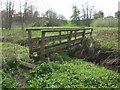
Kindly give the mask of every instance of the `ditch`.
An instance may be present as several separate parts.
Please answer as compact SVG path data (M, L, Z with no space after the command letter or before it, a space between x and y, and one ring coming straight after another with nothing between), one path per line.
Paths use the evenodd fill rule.
M120 56L119 58L120 54L120 51L119 51L116 49L104 47L103 49L103 47L101 48L99 44L97 44L99 43L95 41L90 39L85 39L82 45L79 46L75 49L69 53L69 56L72 58L79 58L85 60L83 61L91 62L97 65L106 67L107 68L115 71L119 73L120 73Z

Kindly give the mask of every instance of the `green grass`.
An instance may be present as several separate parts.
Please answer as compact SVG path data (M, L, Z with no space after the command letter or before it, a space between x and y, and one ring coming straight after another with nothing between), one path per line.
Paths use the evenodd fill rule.
M23 70L20 66L20 62L23 61L31 62L32 64L32 60L29 58L28 49L27 47L19 46L21 45L5 42L0 42L0 46L2 46L2 69L0 73L2 74L2 88L19 88L20 82L19 84L19 79L23 77L24 76L25 78L24 74L27 73L28 69L27 71L24 71L24 67Z
M96 42L97 42L103 47L114 49L118 49L118 32L115 30L101 30L97 31L94 31L93 37Z
M96 30L118 30L118 27L93 27L95 31Z
M28 59L29 58L29 54L27 53L29 53L28 48L15 44L11 43L3 42L5 43L2 42L0 43L2 47L2 56L5 57L14 57L18 59Z

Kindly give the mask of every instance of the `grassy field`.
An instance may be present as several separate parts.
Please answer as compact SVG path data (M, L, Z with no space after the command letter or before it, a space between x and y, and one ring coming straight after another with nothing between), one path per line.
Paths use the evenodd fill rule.
M24 40L27 39L27 33L25 30L21 31L21 30L22 29L18 28L17 29L7 30L3 30L2 33L5 39L6 39L5 42L0 42L0 44L2 47L2 56L3 54L2 60L3 68L0 73L2 74L2 83L3 88L18 88L22 87L29 88L120 88L119 85L120 85L119 80L120 80L119 76L120 74L114 71L106 69L106 68L95 65L89 62L84 61L81 59L74 59L68 56L69 55L65 52L56 52L51 55L51 58L45 58L36 61L29 58L29 54L28 47L22 46L18 43L20 40ZM93 35L94 40L100 44L103 49L103 47L112 48L117 48L117 34L116 32L117 28L108 28L94 27L95 31ZM32 63L37 65L37 67L36 67L31 70L21 67L20 62L24 61ZM39 35L39 33L34 33L35 37Z
M94 27L94 30L118 30L118 27Z

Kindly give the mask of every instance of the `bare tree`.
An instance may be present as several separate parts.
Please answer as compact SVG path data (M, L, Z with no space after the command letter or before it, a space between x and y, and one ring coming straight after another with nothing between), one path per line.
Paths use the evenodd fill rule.
M90 6L87 2L85 5L82 5L82 14L83 12L82 19L85 20L86 20L86 26L90 26L90 20L91 20L94 13L94 6Z
M27 26L33 23L33 18L34 14L35 6L32 5L32 3L30 3L26 0L25 1L24 8L24 12L23 16L25 25Z
M24 29L23 17L21 9L21 1L20 4L20 18L21 26L21 30L25 30Z
M12 25L12 21L13 17L12 19L13 15L13 11L14 13L13 7L14 9L14 3L13 2L9 2L8 12L9 10L8 15L8 27L10 31Z
M24 12L23 17L25 25L27 25L27 1L25 0L24 8Z
M58 16L56 12L51 9L50 9L46 11L46 16L48 20L47 26L52 26L57 25L58 22L57 21Z
M59 16L58 14L58 25L63 25L67 24L67 21L64 15L60 14Z
M12 24L13 15L14 9L14 3L10 1L7 1L6 4L6 8L3 12L2 15L3 17L1 18L5 19L3 21L5 29L9 29L10 31Z
M4 29L2 27L2 0L0 3L1 8L0 6L0 28Z

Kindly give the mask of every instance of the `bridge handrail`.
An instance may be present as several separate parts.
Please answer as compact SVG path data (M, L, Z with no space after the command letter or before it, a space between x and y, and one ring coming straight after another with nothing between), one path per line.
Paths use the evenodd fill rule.
M42 57L43 56L47 53L49 53L49 52L54 50L52 49L58 50L71 47L72 46L77 45L81 43L82 43L82 41L85 35L91 34L90 35L91 37L93 30L93 28L27 28L26 31L28 31L28 38L29 48L29 52L30 56L34 53L32 52L37 52L38 56ZM42 35L41 34L41 39L40 37L38 38L32 38L32 32L30 31L40 31ZM33 40L36 40L34 39L39 40L40 43L39 44L40 47L39 48L37 47L33 49ZM45 36L47 35L45 34L51 32L59 32L59 35L49 36ZM59 44L49 45L47 44L52 41L59 41ZM65 31L69 32L67 34L63 35L62 36L62 32L67 32ZM61 42L65 40L64 39L68 39L67 40L66 42ZM74 40L71 39L74 38Z

